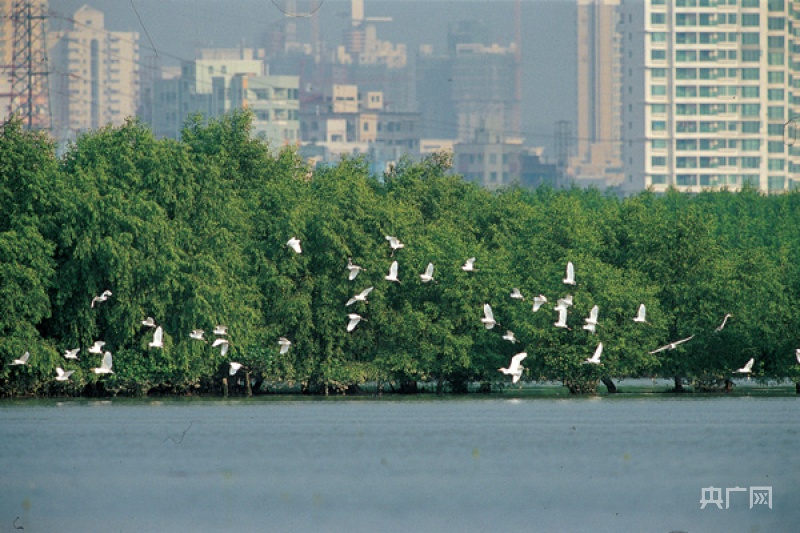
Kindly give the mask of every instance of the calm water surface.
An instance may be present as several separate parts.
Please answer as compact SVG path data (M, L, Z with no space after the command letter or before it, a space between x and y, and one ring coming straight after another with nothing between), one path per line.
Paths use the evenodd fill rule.
M313 400L309 399L49 401L0 402L0 532L26 532L278 531L551 532L800 532L800 398L661 398L513 399L472 397L428 400L401 399ZM700 510L701 492L706 487L749 489L729 492L728 510L711 504ZM749 487L772 486L772 510L762 504L750 508Z

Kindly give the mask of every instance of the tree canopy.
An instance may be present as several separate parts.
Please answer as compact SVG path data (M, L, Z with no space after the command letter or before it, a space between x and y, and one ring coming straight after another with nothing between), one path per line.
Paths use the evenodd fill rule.
M557 380L576 392L594 392L598 380L658 376L710 388L728 380L752 357L755 378L800 380L800 367L794 351L800 344L800 192L768 197L754 190L655 195L649 191L624 199L592 189L485 190L451 173L447 154L435 154L419 161L403 160L385 175L371 175L365 159L344 157L338 164L310 168L293 146L274 148L251 136L250 115L238 111L213 122L195 118L187 123L180 141L160 140L136 120L83 135L60 156L46 136L24 131L18 121L5 122L0 133L0 391L4 394L125 394L218 392L234 361L243 366L232 380L265 392L287 383L312 393L351 390L372 381L406 392L427 381L440 390L464 391L471 382L490 389L510 382L500 371L516 352L527 352L522 381ZM98 339L113 356L113 374L95 373L103 357L87 350ZM572 295L565 328L554 327L556 300ZM154 330L143 323L147 316L164 329L163 347L150 347ZM212 346L216 325L227 325L227 352ZM490 304L498 325L488 330L481 322L484 304ZM595 332L583 328L593 305L600 311ZM56 366L75 371L68 382L54 381ZM563 283L567 261L575 265L576 285ZM600 365L585 363L601 341L604 347ZM344 303L367 287L374 287L366 302ZM397 260L399 284L384 279L393 260ZM356 279L348 279L348 261L363 267ZM646 323L632 321L641 303L646 305ZM692 340L662 352L655 349L688 336ZM405 247L392 251L385 236L396 236ZM435 266L432 282L420 279L429 262ZM532 299L540 294L549 301L534 313ZM92 298L106 290L113 296L91 307ZM364 318L347 332L348 312ZM302 254L286 245L293 236L301 241ZM291 340L289 352L280 353L279 337ZM195 329L205 330L205 341L188 337ZM11 364L26 352L31 354L27 365ZM79 347L78 361L61 355ZM507 329L514 332L517 343L502 339ZM475 272L460 268L474 256ZM516 287L526 299L510 297Z

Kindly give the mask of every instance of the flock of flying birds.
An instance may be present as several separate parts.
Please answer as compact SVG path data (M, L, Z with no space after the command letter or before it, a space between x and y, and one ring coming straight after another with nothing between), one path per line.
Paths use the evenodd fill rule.
M98 340L86 351L91 354L102 354L103 358L99 367L92 369L97 374L112 374L113 358L111 352L103 349L105 342ZM573 305L573 296L569 294L557 300L553 310L558 312L558 320L554 323L554 327L572 330L567 324L568 309ZM519 352L512 357L508 367L499 369L503 374L512 376L512 383L518 383L524 370L522 362L527 356L527 352ZM213 332L216 337L211 344L212 348L220 347L220 356L226 356L229 347L228 328L223 325L217 325ZM163 349L163 330L151 316L142 321L144 327L154 328L153 336L148 348ZM582 328L594 334L598 325L599 307L594 304ZM487 330L498 325L490 305L486 303L483 307L484 315L480 320ZM367 297L375 287L371 286L356 294L344 304L348 307L360 302L368 303ZM647 353L652 354L675 349L680 345L694 339L692 335L685 338L674 341ZM348 313L346 330L352 333L360 322L368 319L356 313ZM390 282L401 283L398 277L398 260L393 260L384 279ZM349 281L355 280L364 269L349 258L347 266ZM563 283L569 286L576 286L574 265L571 261L566 264L566 273ZM591 356L582 363L599 365L604 343L600 342ZM424 272L419 276L422 283L434 282L434 264L429 262ZM397 237L386 235L392 255L405 246ZM57 367L55 381L69 381L74 371ZM641 303L632 321L647 324L645 303ZM549 300L541 294L533 298L532 312L537 312ZM293 236L285 245L298 254L302 253L301 241ZM92 299L90 306L107 301L112 295L111 290L107 290ZM459 268L466 272L476 272L475 257L471 257ZM288 338L279 337L280 354L288 353L292 343ZM190 338L207 343L204 330L196 329L189 334ZM735 373L750 374L754 363L753 357L741 368L737 369ZM79 348L67 350L63 355L66 360L78 360ZM27 365L31 354L27 350L20 359L14 359L11 365ZM232 360L229 364L229 375L233 376L244 366ZM526 300L519 288L514 287L510 294L511 299ZM733 315L729 313L724 316L721 324L715 329L715 333L721 331ZM514 332L508 329L502 338L513 343L517 342ZM800 364L800 349L796 349L796 358Z

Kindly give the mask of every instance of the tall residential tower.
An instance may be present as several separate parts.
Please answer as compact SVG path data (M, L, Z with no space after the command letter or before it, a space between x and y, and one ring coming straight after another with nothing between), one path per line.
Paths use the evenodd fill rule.
M649 187L660 192L671 186L686 192L725 187L735 191L748 184L766 192L780 192L800 186L800 146L784 140L784 126L800 113L800 0L646 0L623 0L621 23L623 42L623 142L626 190L634 191Z

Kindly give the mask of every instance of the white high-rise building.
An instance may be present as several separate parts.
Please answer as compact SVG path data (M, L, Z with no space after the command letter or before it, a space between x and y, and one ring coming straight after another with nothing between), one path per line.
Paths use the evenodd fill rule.
M120 125L127 117L136 116L139 93L139 35L135 32L117 32L106 30L104 23L104 13L85 5L76 11L72 18L72 29L50 34L51 86L50 94L54 135L60 139L69 138L82 131L99 128L108 124Z
M633 192L647 188L662 192L670 187L689 192L725 187L734 191L749 185L765 192L779 192L800 187L800 140L784 133L792 130L790 122L800 114L800 0L628 0L622 0L620 22L623 56L622 126L624 179L624 189Z

